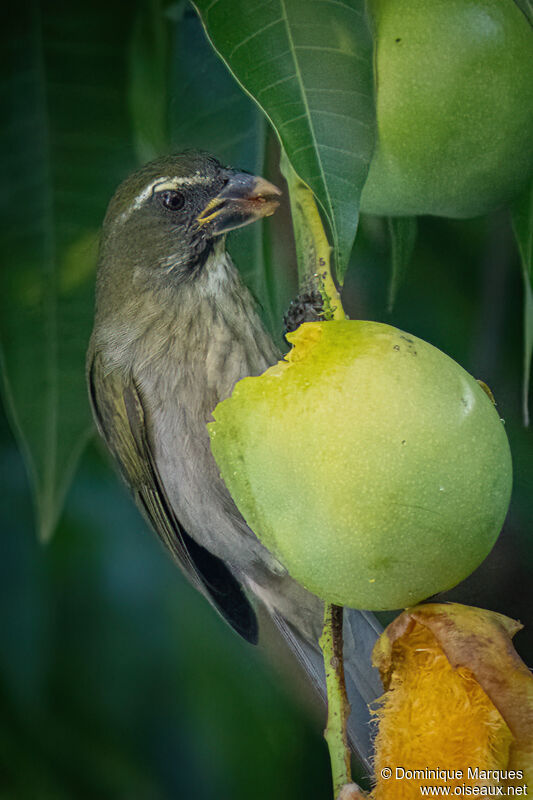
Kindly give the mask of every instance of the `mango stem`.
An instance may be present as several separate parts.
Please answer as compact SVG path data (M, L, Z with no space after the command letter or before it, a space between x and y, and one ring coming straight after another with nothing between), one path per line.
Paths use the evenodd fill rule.
M351 783L350 749L348 744L347 731L347 723L350 711L345 685L343 661L343 607L325 603L323 632L319 642L323 653L325 670L328 710L327 724L324 734L329 750L331 763L334 793L336 799L345 785Z
M331 271L331 261L332 249L326 236L322 222L313 193L305 183L299 178L282 148L280 167L288 185L298 264L299 285L302 290L316 289L320 292L323 302L323 319L328 320L340 320L346 318L339 293Z
M313 193L299 177L282 149L280 167L288 185L298 264L299 285L301 291L317 290L322 298L324 320L341 320L346 318L339 293L332 274L331 263L332 250L327 238ZM324 612L324 625L320 643L324 658L328 711L327 725L324 734L329 749L335 799L346 789L345 797L363 796L352 794L359 789L351 781L350 751L347 735L347 723L350 711L345 685L343 662L343 608L326 602Z

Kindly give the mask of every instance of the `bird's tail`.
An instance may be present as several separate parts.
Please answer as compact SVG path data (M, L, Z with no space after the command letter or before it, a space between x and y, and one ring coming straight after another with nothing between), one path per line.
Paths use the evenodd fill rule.
M372 741L371 716L369 705L382 695L383 689L377 669L372 666L371 657L373 647L383 629L376 617L370 612L344 608L344 668L347 693L351 708L351 712L348 723L348 735L352 749L368 773L372 771ZM273 614L276 624L308 673L325 700L326 694L325 673L322 653L318 644L312 643L302 636L296 628L278 614Z

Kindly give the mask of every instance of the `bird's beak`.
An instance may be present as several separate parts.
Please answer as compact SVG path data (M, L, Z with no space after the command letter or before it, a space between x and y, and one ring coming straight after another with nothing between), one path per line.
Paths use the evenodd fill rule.
M208 227L213 234L219 235L246 225L263 217L272 215L277 208L281 192L276 186L261 177L245 173L237 172L232 175L219 194L209 201L197 218L199 225Z

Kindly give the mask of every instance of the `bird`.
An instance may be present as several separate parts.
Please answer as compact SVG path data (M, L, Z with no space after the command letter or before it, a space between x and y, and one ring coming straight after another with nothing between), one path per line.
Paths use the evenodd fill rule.
M215 157L199 150L158 157L126 178L111 198L103 224L96 280L94 325L87 354L87 377L90 402L96 426L143 514L187 577L238 634L254 645L259 639L257 604L265 607L321 693L325 694L324 664L318 642L323 624L323 602L294 581L282 563L261 544L237 509L221 477L211 452L206 426L217 403L228 397L240 378L259 375L282 357L261 321L257 302L244 284L225 246L228 232L273 214L279 204L281 191L264 178L222 165ZM371 729L368 705L383 693L377 672L371 665L371 650L382 629L371 612L344 610L345 679L352 709L347 728L352 748L369 772L371 768Z

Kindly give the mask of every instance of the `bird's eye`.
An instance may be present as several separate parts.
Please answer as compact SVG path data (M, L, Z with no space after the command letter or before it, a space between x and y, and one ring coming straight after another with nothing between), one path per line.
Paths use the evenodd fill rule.
M172 190L168 190L160 193L160 200L163 206L169 210L174 211L180 210L183 206L185 201L184 195L177 191Z

